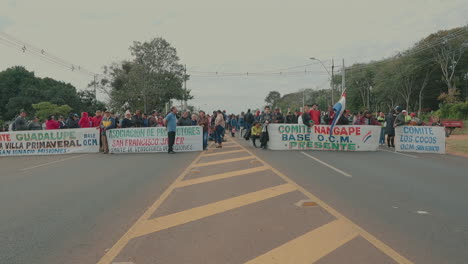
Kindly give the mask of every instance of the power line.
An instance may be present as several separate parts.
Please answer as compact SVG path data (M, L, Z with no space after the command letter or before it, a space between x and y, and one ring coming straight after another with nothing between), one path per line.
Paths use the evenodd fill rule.
M46 62L51 63L66 69L85 75L94 77L99 75L77 64L72 63L65 60L49 52L45 49L42 49L30 44L20 40L0 30L0 44L16 49L23 53L28 53Z

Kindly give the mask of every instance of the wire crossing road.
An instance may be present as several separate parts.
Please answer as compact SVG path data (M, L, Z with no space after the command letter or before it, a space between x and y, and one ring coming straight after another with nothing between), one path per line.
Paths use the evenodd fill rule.
M243 140L233 139L221 149L212 148L202 153L107 155L87 155L0 159L2 169L0 203L3 212L0 219L0 243L5 246L0 249L0 263L281 263L461 263L468 258L466 249L468 224L466 193L468 184L466 159L450 156L404 155L386 152L368 153L307 152L267 151L254 149Z

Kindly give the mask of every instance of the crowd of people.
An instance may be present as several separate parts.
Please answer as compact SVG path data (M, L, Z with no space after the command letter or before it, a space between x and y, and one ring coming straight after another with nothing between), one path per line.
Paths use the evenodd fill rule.
M80 115L71 112L66 120L63 116L56 117L52 114L43 123L36 115L28 121L26 112L22 111L10 126L11 131L67 129L99 127L101 134L101 148L104 153L108 153L106 131L113 128L166 127L168 134L168 153L175 153L173 147L175 140L177 126L201 126L203 130L203 150L207 148L209 139L215 141L217 148L222 148L222 144L225 140L225 135L230 134L233 138L238 133L247 140L252 140L253 147L257 148L257 139L260 143L260 148L266 149L269 140L268 125L273 123L302 124L310 127L316 125L331 125L337 114L330 105L327 111L320 111L317 103L309 106L304 106L303 111L291 111L289 108L284 116L280 108L272 110L268 105L263 111L257 110L253 111L248 110L239 114L227 114L225 110L213 111L211 115L203 111L195 112L184 111L179 113L176 107L172 107L169 113L165 114L155 111L148 115L137 109L133 114L129 109L121 116L109 111L98 111L92 116L85 112ZM405 125L419 126L425 124L417 117L416 113L409 113L398 105L388 113L380 112L375 113L368 111L352 113L346 109L335 123L337 125L372 125L381 127L380 143L394 149L395 127ZM441 126L440 121L433 124ZM7 127L2 130L7 131Z

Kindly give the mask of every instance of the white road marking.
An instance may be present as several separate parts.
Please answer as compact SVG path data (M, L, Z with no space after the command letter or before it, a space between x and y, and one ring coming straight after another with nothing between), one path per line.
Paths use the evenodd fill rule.
M90 154L83 154L81 155L80 155L68 158L63 159L50 162L41 164L34 166L21 169L19 170L21 171L25 171L40 167L45 166L52 164L54 164L60 162L77 158L88 155Z
M351 178L353 176L349 174L327 163L306 153L305 152L301 152L301 153L310 158L333 170L334 170L339 173L347 177Z
M382 151L392 153L401 155L414 158L418 158L418 157L413 155L401 153L399 152L392 151L380 149L380 151Z
M429 212L425 211L416 211L416 213L421 214L429 214Z

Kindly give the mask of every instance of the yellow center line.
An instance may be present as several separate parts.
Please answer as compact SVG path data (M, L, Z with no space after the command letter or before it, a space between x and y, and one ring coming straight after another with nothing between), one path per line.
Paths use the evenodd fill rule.
M166 229L204 218L230 210L234 209L258 202L297 190L297 188L289 184L280 185L261 190L232 198L216 202L169 215L160 217L142 222L133 233L133 237L137 237L160 231Z
M239 150L234 150L230 151L218 152L210 154L204 154L203 157L215 156L220 155L229 154L236 153L245 152L245 151L241 149Z
M318 205L324 209L336 218L340 220L345 221L354 226L355 229L358 230L359 234L376 247L394 260L398 263L403 264L412 264L414 263L401 255L390 247L350 220L330 206L311 193L288 177L284 174L277 170L254 154L246 148L240 144L240 147L253 156L263 164L269 167L272 171L283 179L290 184L293 185L301 192L311 200L315 201Z
M115 258L134 236L134 233L139 225L140 225L150 218L151 216L160 206L168 197L173 190L177 185L177 183L183 179L190 171L192 165L198 162L202 156L201 152L188 167L184 171L181 175L176 178L176 179L163 193L145 212L130 228L112 247L99 261L97 264L109 264Z
M313 263L358 236L358 232L351 224L346 221L340 220L335 220L311 231L274 249L245 263L248 264L284 264L288 263L297 264L308 264Z
M248 174L267 170L269 168L265 166L261 166L259 167L251 168L247 169L234 171L212 175L195 179L181 181L177 183L177 188L188 186L196 184L204 183L217 180Z
M227 159L214 161L202 163L200 163L192 165L192 168L199 167L209 166L214 165L228 163L245 160L254 159L255 159L255 156L244 156L246 157L241 157L237 158Z

